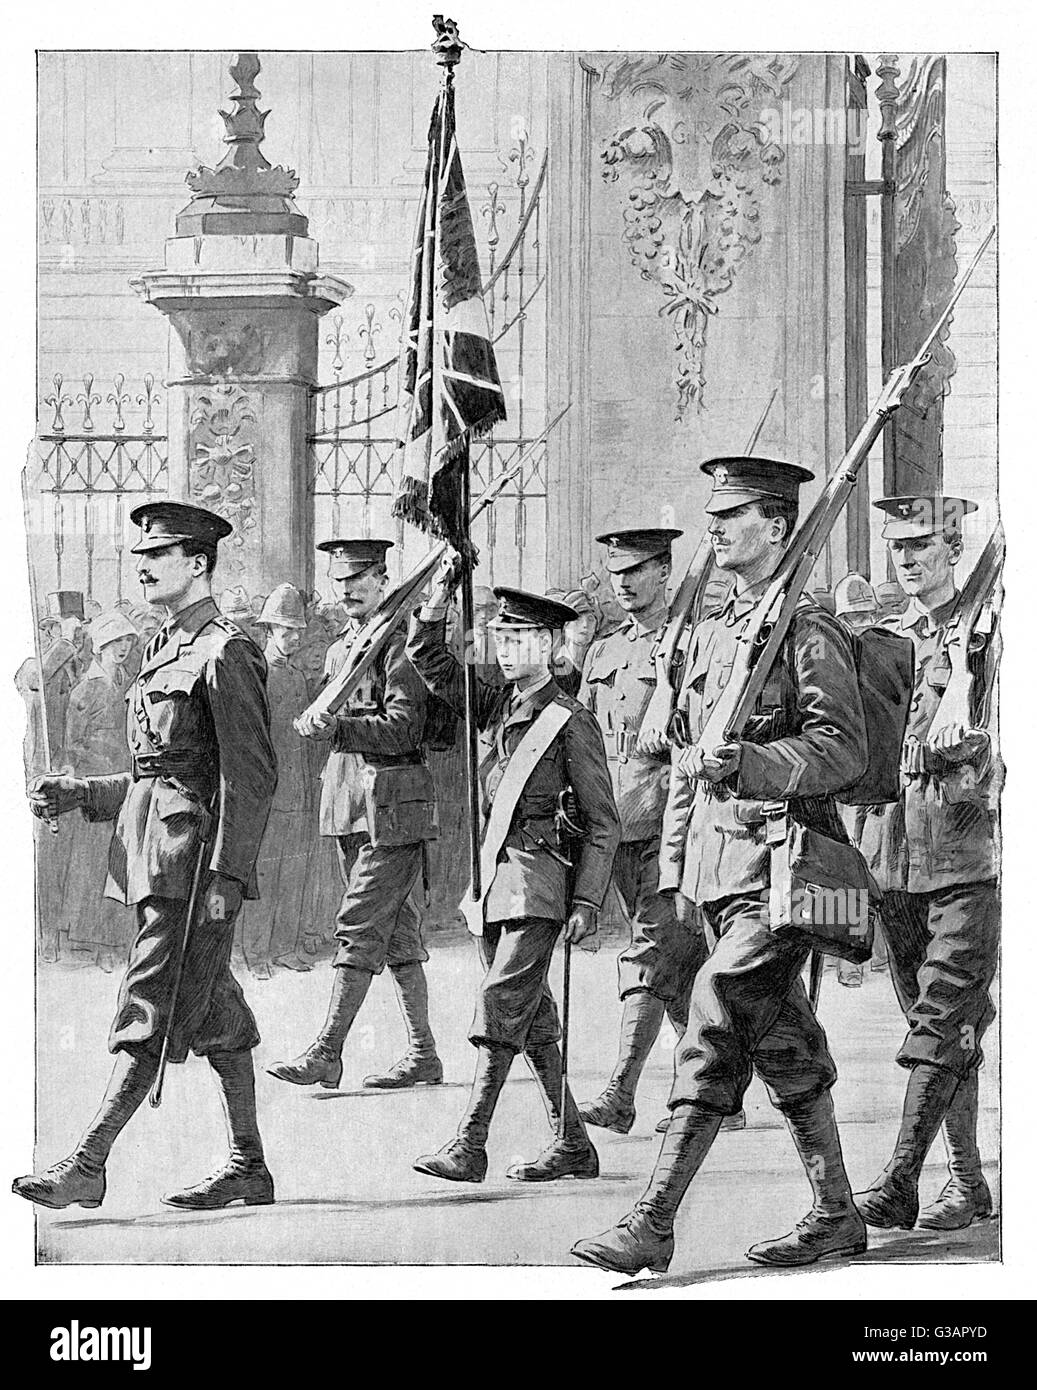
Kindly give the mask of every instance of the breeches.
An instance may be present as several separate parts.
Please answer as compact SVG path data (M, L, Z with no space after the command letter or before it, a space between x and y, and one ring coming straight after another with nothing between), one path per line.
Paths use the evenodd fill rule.
M800 976L810 950L808 942L796 931L770 932L766 891L733 896L701 906L705 917L718 939L716 946L697 974L692 988L688 1026L675 1051L675 1077L668 1105L693 1102L722 1115L737 1114L754 1069L767 1086L773 1103L781 1110L792 1103L817 1096L834 1084L837 1075L824 1032L811 1008Z
M204 921L199 911L188 939L181 982L174 1012L169 1061L183 1062L189 1050L198 1055L255 1048L260 1039L256 1021L230 968L234 920L216 923ZM137 934L132 944L109 1037L109 1050L160 1051L170 1012L187 913L186 900L148 897L136 905Z
M685 1007L695 976L707 957L704 933L681 925L675 916L673 896L658 894L660 841L658 836L647 839L620 843L613 868L612 883L631 928L631 943L618 957L619 998L639 990L647 991L667 1003Z
M423 943L419 914L408 900L421 867L422 843L375 848L365 833L338 837L339 858L346 889L337 914L335 935L339 944L333 964L380 974L385 967L429 960Z
M520 918L513 921L486 923L479 947L488 972L481 983L469 1039L475 1045L490 1044L508 1047L516 1052L558 1041L561 1036L559 1014L548 981L552 950L562 928L562 922L541 918Z
M989 991L997 966L1000 931L1000 903L996 880L958 886L927 893L890 892L884 895L881 909L894 985L908 1024L908 1033L896 1059L902 1066L911 1067L922 1061L942 1066L961 1076L982 1063L981 1039L995 1014Z

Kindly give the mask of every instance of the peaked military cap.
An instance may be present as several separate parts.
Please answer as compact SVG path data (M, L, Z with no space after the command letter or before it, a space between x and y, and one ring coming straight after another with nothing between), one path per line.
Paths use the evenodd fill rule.
M316 548L330 555L329 576L334 579L350 578L361 573L373 564L384 564L387 550L395 544L391 540L363 538L359 539L336 539L319 543Z
M619 573L633 568L649 559L661 556L669 556L673 541L684 534L681 530L669 528L637 528L608 532L597 537L597 541L607 547L605 567L609 573Z
M131 547L132 553L142 554L188 540L212 546L232 533L233 527L226 519L207 509L184 503L171 501L144 503L131 511L130 520L141 527L141 538L135 546Z
M966 499L937 495L892 497L878 500L872 505L887 514L882 533L883 538L889 540L928 536L939 532L960 530L963 516L978 509L976 503Z
M508 587L494 587L493 593L498 602L497 616L488 624L492 628L516 628L560 629L580 615L567 604L539 595Z
M715 514L758 501L774 499L797 503L800 486L815 477L811 471L799 465L757 457L733 456L708 460L701 465L701 470L713 479L713 491L705 507L706 513Z

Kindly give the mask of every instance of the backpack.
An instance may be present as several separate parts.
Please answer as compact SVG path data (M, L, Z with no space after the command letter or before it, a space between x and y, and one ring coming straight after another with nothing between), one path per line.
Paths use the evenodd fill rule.
M910 638L877 625L850 636L865 718L868 749L868 766L858 781L836 794L836 801L847 806L874 805L898 801L900 793L900 762L914 684L914 647Z

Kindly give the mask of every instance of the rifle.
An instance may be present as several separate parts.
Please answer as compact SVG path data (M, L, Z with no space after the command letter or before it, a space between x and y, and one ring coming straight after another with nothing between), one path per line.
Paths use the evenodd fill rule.
M993 682L988 677L987 657L997 630L1002 596L1001 579L1004 564L1005 542L1003 526L998 522L960 593L945 634L944 649L950 661L950 675L927 736L930 743L946 728L982 729L988 723Z
M440 540L401 582L382 599L354 640L346 663L340 671L330 678L311 703L294 722L297 732L301 721L334 715L350 699L367 671L382 651L402 616L414 602L429 580L447 549L447 543ZM519 475L534 450L543 442L569 409L571 403L563 407L536 439L532 441L519 457L491 482L472 507L472 520L495 502L507 484Z
M856 437L782 557L764 598L751 613L727 684L717 700L701 732L696 750L700 757L710 757L717 747L741 739L788 633L798 603L821 552L872 448L892 414L897 410L920 370L928 363L934 345L996 231L992 226L912 361L894 369Z
M683 633L697 615L713 568L713 549L710 536L707 530L702 537L681 583L670 604L666 623L650 655L656 672L656 685L647 707L639 730L638 748L646 752L651 746L667 739L675 703L678 654ZM756 445L777 394L775 387L747 444L745 454L751 455Z

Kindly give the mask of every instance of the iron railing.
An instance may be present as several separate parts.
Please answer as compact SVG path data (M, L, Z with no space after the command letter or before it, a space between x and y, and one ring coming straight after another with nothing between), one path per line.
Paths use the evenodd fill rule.
M59 373L52 378L52 391L41 399L51 414L47 429L36 436L35 463L29 481L29 528L40 589L71 587L107 605L132 592L131 575L134 561L128 550L129 512L134 505L168 490L168 438L156 429L156 409L162 401L150 372L137 384L117 372L108 391L88 372L74 384Z

